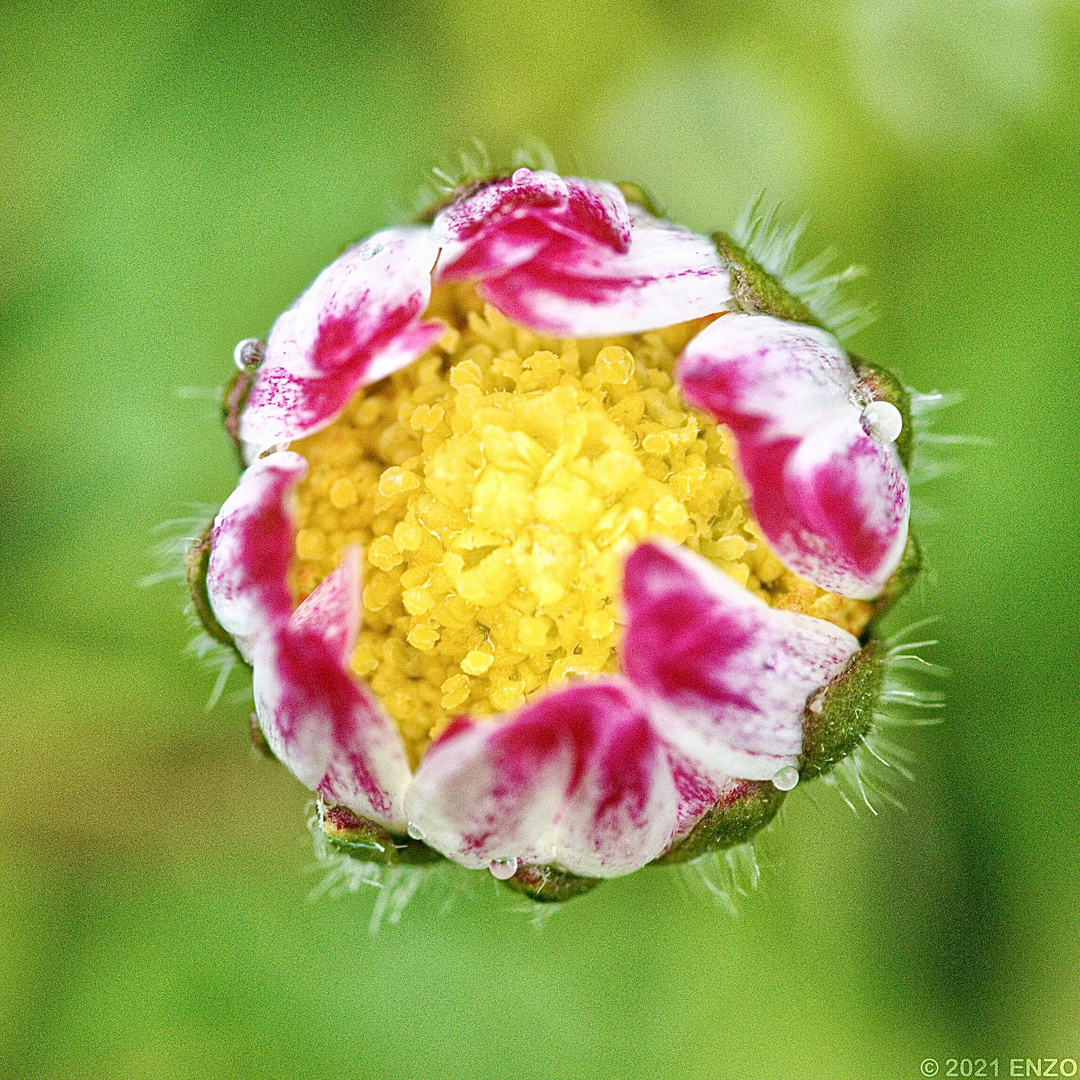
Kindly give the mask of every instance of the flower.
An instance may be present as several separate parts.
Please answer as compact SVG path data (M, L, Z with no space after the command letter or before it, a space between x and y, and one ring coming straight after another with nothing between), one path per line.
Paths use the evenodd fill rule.
M524 169L455 191L427 224L385 230L344 252L275 323L264 346L242 342L225 407L247 466L190 566L195 567L196 607L252 668L257 720L273 753L319 796L323 832L356 855L409 861L440 854L542 899L564 899L594 881L744 841L771 818L790 787L830 767L866 737L882 678L881 650L857 637L909 575L907 455L910 422L904 389L888 374L849 358L833 335L727 236L702 237L652 214L632 188Z

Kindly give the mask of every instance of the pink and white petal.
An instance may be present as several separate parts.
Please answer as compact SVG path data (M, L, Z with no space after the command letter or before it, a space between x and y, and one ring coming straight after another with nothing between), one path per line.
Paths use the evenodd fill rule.
M687 401L731 427L737 436L766 441L801 436L837 410L852 403L857 380L847 356L837 339L826 331L764 315L728 314L710 324L688 344L677 365L676 378Z
M478 281L536 259L552 239L551 231L543 220L529 215L521 218L508 221L472 240L461 242L451 242L442 248L434 277L437 282Z
M715 805L733 781L723 774L715 773L711 776L683 754L669 744L667 752L678 797L677 823L672 842L684 837L704 814Z
M431 238L439 248L448 248L455 244L465 244L486 232L496 230L510 221L541 212L559 211L566 207L569 197L566 181L556 173L544 170L535 171L523 168L487 184L474 193L443 209L435 218L431 227Z
M553 827L564 805L573 767L573 747L563 746L554 730L549 735L549 745L536 752L522 737L519 759L513 735L520 730L513 717L500 724L460 716L427 748L404 800L410 832L455 861L474 869L489 866L493 861L514 859L531 864L549 864L553 859Z
M497 180L438 214L432 226L432 238L442 249L437 273L440 280L477 280L503 272L537 257L551 240L561 236L578 246L598 246L624 252L630 241L630 216L622 193L611 184L561 177L553 173L522 168L511 175Z
M622 252L599 244L582 244L565 237L554 238L536 258L500 275L487 278L479 286L482 295L512 319L545 333L582 337L636 333L664 327L723 311L730 298L729 279L709 239L640 213L634 213L629 251Z
M633 215L621 191L614 185L608 182L567 177L565 181L568 195L567 205L562 212L544 215L551 228L570 239L585 241L620 252L628 252L632 241Z
M362 617L361 582L361 548L357 543L346 546L340 563L297 608L290 617L290 625L295 631L320 633L342 666L346 666L356 645Z
M399 730L368 689L353 679L342 660L343 646L341 630L343 622L356 617L346 596L349 590L334 588L319 601L325 611L338 599L343 602L324 629L304 618L259 643L254 659L253 690L260 726L273 753L307 786L329 802L340 804L400 834L405 828L401 799L411 777L406 751Z
M871 599L878 595L899 563L906 545L910 505L907 477L894 445L878 443L864 432L857 409L851 408L811 430L786 459L783 478L787 500L801 529L792 532L789 547L799 546L799 550L780 555L792 568L825 589L858 599Z
M239 422L240 438L258 450L297 439L329 424L358 389L412 362L445 331L439 324L419 321L431 298L431 274L438 252L425 228L386 229L355 246L326 268L304 294L276 321L268 338L265 358L257 374Z
M667 847L678 823L679 801L664 743L658 738L636 693L619 679L575 683L546 695L497 724L458 719L431 745L421 763L405 803L408 819L429 845L470 868L486 867L498 859L540 865L554 864L585 877L615 877L645 865Z
M307 474L307 461L300 455L286 450L255 461L241 476L236 488L223 505L214 522L206 582L210 604L221 626L232 636L243 657L250 662L256 641L288 622L293 607L286 576L292 559L295 526L288 506L295 485Z
M697 555L667 543L645 542L632 553L625 563L623 597L628 619L622 651L623 672L651 699L650 711L658 733L708 773L718 772L742 779L770 780L780 768L796 764L802 749L802 715L808 696L836 676L859 646L856 638L822 619L774 609Z

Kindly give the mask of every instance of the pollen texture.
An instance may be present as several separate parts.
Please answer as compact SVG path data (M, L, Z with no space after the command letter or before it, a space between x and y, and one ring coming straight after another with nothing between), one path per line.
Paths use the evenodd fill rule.
M466 288L439 287L428 313L448 327L438 344L408 368L360 392L332 426L292 446L309 461L310 472L298 488L298 527L292 585L299 601L338 565L348 543L364 545L363 622L350 666L372 687L401 729L414 761L452 715L502 713L570 675L617 671L621 569L626 554L643 538L660 535L689 547L772 604L828 619L858 634L869 616L870 605L826 593L784 569L749 516L730 431L684 405L672 377L675 360L706 319L646 334L603 340L562 340L544 337L508 320Z

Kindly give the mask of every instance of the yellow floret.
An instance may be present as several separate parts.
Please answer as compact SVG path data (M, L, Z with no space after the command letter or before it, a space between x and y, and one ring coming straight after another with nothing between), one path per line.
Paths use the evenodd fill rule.
M294 446L309 460L309 475L299 486L294 591L299 601L336 567L350 542L364 545L363 622L350 667L368 681L399 725L415 764L428 742L457 710L479 715L502 712L574 674L616 671L621 563L633 546L648 536L663 535L700 553L771 604L826 618L857 633L868 619L869 606L826 593L788 572L772 554L747 509L730 432L683 405L672 377L675 360L706 319L651 333L598 341L555 340L511 323L465 287L437 287L428 314L448 326L440 341L412 366L359 393L333 425Z
M493 653L474 650L469 652L461 662L461 670L470 675L480 675L486 672L492 665L494 658Z

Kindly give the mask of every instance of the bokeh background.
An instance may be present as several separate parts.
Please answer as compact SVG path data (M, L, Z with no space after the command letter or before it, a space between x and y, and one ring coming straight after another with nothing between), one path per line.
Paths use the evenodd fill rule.
M416 1077L914 1078L924 1058L999 1058L1080 1058L1080 786L1076 562L1080 330L1080 6L1060 0L744 0L740 3L576 0L239 2L21 3L0 5L0 835L0 1074L19 1078ZM728 225L762 187L793 217L812 211L803 253L830 245L870 270L863 291L881 317L852 344L920 388L966 392L938 429L993 441L946 451L954 471L918 489L930 573L892 625L938 613L936 659L952 668L945 724L903 736L919 759L901 811L853 814L835 797L798 793L765 846L763 884L732 913L673 871L646 871L579 899L539 925L493 882L422 890L398 923L369 935L375 892L309 898L321 880L305 825L306 792L277 765L251 755L239 681L206 713L213 675L190 658L175 585L144 588L156 523L220 505L236 475L209 390L227 377L236 340L259 334L343 245L408 214L429 165L448 164L475 135L501 160L526 136L544 140L566 172L643 181L673 217L700 229Z

